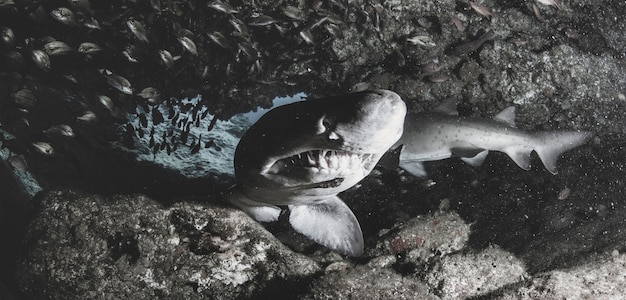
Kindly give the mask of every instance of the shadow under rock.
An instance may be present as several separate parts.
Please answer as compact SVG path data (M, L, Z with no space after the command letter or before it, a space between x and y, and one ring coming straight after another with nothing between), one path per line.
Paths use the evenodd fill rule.
M369 177L363 181L361 188L344 193L344 198L360 221L366 241L366 247L375 246L377 234L380 230L392 227L415 216L432 214L439 209L442 203L449 203L449 209L457 212L471 227L472 231L468 246L479 251L494 243L524 261L529 272L533 273L580 264L591 253L625 249L623 232L626 232L626 199L622 198L626 190L626 158L623 154L623 142L618 140L597 145L587 145L568 152L560 158L557 175L550 174L534 154L532 160L532 168L529 172L521 169L504 153L491 152L484 165L478 168L473 168L454 158L425 164L430 175L425 179L418 179L407 175L402 178L393 171L382 171L382 184L376 184L374 179Z
M559 167L559 174L553 175L536 167L531 171L527 172L510 168L500 168L504 171L500 174L481 172L478 177L479 188L467 189L467 194L462 197L470 200L462 201L458 208L459 214L473 223L470 247L481 249L492 243L498 245L525 261L529 272L534 273L559 268L565 268L580 264L591 253L611 252L613 249L624 250L623 232L626 231L626 201L623 197L625 191L624 180L626 176L626 159L620 154L624 145L610 144L602 147L586 146L568 153L563 157ZM533 166L539 166L540 162L535 160Z

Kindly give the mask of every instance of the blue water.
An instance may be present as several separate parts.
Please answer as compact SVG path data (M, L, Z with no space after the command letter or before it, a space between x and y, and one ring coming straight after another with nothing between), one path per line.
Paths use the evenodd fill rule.
M177 150L168 155L165 150L154 153L149 145L150 139L149 131L142 137L135 136L135 149L128 149L117 142L116 147L122 150L135 153L139 161L146 161L153 162L165 168L177 170L187 177L194 178L204 177L210 174L234 176L233 159L237 143L245 131L264 114L272 108L294 102L301 101L307 96L303 92L289 97L278 97L274 99L272 107L265 109L260 107L250 112L236 115L226 121L218 120L210 132L206 130L214 116L210 113L200 121L199 126L192 125L190 129L189 138L186 145L179 145ZM154 138L156 143L161 143L162 136L169 131L177 135L182 133L184 126L179 127L171 124L168 119L168 108L162 104L159 108L166 121L154 126L155 130ZM189 104L195 105L201 102L201 96L194 98L181 100L180 107ZM152 122L151 113L138 105L136 113L145 114L150 128ZM191 154L191 144L196 142L201 135L201 146L198 153ZM175 105L174 110L180 114L179 118L193 120L193 112L182 113ZM128 114L128 118L135 128L141 127L136 114ZM213 140L213 145L208 148L204 148L205 142ZM196 114L202 114L206 108L202 107Z

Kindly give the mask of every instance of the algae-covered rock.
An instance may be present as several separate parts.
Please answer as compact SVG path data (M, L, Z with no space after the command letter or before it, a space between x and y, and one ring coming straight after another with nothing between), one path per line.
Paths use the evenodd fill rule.
M235 209L211 205L192 203L179 203L167 208L142 195L104 197L66 190L49 192L40 197L40 208L28 230L23 258L18 267L19 284L26 295L35 298L72 299L115 298L130 299L176 298L217 299L249 298L267 293L276 293L271 290L281 287L279 292L286 295L298 291L299 281L316 273L319 269L317 264L304 256L291 252L262 227L243 213Z

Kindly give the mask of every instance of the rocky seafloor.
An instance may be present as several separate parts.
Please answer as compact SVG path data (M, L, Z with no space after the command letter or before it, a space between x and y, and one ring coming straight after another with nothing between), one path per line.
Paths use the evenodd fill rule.
M275 297L301 299L621 299L626 293L626 202L625 195L626 97L626 4L622 1L560 1L558 7L544 4L550 1L478 1L492 16L481 15L466 1L277 1L253 2L187 1L114 1L105 7L93 1L12 1L0 1L1 52L0 111L2 158L0 165L0 232L3 241L0 262L0 299L243 299ZM340 256L291 231L282 218L275 224L260 224L224 203L221 196L235 179L226 173L188 176L179 170L136 158L139 154L191 156L225 153L227 145L216 137L188 130L200 126L209 133L216 123L259 106L268 107L273 97L303 92L314 97L342 93L359 82L397 92L413 112L428 110L444 99L455 98L460 114L488 118L511 104L517 106L516 126L529 131L572 129L591 131L595 137L585 145L565 153L558 162L558 174L552 176L535 156L530 171L519 169L504 153L491 153L483 166L474 169L455 158L426 164L429 178L414 178L398 170L377 169L357 186L341 195L361 223L365 239L365 254L357 259ZM71 137L49 129L63 123L74 129ZM56 40L65 42L72 50L55 50L45 46ZM192 107L181 99L198 95L203 99ZM39 151L42 141L54 148L54 156ZM146 32L130 29L129 20L140 21ZM158 96L141 93L146 86L158 89ZM28 177L36 180L37 188L22 185ZM153 133L161 124L171 124L169 131ZM84 42L94 43L103 50L85 49Z

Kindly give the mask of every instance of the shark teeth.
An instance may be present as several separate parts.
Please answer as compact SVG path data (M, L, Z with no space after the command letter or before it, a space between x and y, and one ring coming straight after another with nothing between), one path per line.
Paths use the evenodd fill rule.
M360 166L371 157L371 154L357 154L345 151L322 149L317 150L312 150L300 153L282 160L284 162L289 165L312 168L316 168L322 171L337 170L348 169L352 168L356 165Z

